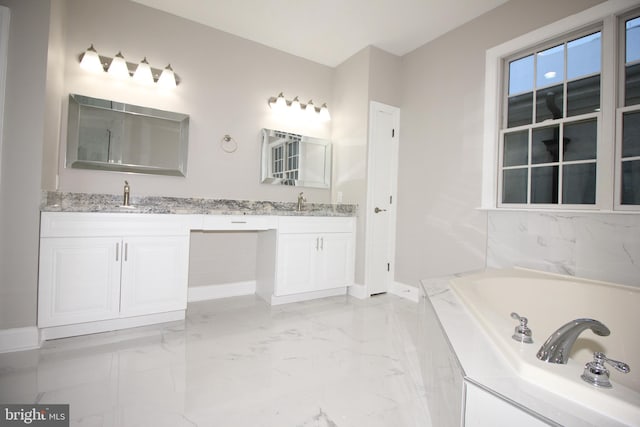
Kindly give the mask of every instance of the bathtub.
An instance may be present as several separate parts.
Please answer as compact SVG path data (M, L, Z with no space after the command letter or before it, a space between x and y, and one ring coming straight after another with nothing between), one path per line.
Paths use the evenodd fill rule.
M509 365L525 380L583 406L628 425L640 425L640 319L640 288L620 285L522 269L507 269L503 270L488 270L455 278L450 281L451 288ZM537 359L536 354L542 344L559 327L576 318L591 318L601 321L611 330L611 335L604 337L598 336L588 329L581 334L574 346L567 364L550 364ZM607 365L611 373L612 389L595 388L580 379L585 363L592 360L594 350L603 352L610 358L623 361L630 365L632 372L624 374ZM509 316L513 312L528 318L534 341L531 345L520 343L510 338L518 322Z

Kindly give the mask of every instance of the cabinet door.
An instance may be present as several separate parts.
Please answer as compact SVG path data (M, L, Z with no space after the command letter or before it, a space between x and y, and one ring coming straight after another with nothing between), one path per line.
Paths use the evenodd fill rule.
M353 233L329 233L320 236L320 248L315 290L328 289L349 285L353 283L354 267L354 254L353 250L354 244Z
M120 238L99 237L101 238L42 238L40 243L38 318L38 327L47 327L117 318L119 309L120 267L119 251L121 244Z
M278 239L277 272L277 279L274 294L278 296L307 292L315 290L315 270L316 258L319 252L319 241L316 235L302 234L281 234Z
M173 236L175 237L128 237L123 240L123 249L120 316L125 317L186 309L187 298L189 237Z
M507 402L475 386L470 383L466 383L465 418L465 427L483 427L487 426L496 427L510 427L514 426L523 427L544 427L549 425L549 424L529 414Z

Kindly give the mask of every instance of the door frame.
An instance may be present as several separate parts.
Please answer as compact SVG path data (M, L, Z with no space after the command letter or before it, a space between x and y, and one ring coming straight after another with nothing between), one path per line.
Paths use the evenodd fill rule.
M369 110L367 154L367 179L365 223L365 254L364 283L367 297L370 296L369 289L369 285L372 273L373 251L371 240L366 237L371 236L373 231L373 223L372 219L374 207L373 195L374 193L373 182L374 172L371 167L374 154L374 145L371 140L376 123L374 123L374 113L377 111L387 112L393 116L393 126L396 134L392 137L397 141L393 145L390 162L391 162L390 169L392 194L393 200L391 204L389 213L390 239L391 241L388 249L388 253L390 261L390 278L387 284L387 292L391 291L395 275L395 260L397 204L399 142L400 108L392 106L375 101L370 101Z

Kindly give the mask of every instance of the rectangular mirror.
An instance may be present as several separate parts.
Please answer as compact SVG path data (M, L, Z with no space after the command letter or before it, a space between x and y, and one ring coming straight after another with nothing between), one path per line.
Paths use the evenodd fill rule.
M330 141L322 139L270 129L262 129L262 183L270 184L322 188L330 188L331 178L332 147Z
M71 94L69 98L66 166L72 168L116 171L177 176L186 176L189 119L188 115L89 97L75 94Z

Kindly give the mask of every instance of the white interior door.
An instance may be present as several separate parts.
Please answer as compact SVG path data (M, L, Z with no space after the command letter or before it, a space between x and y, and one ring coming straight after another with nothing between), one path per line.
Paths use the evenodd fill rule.
M387 292L394 276L395 232L395 198L397 189L398 137L399 118L400 110L394 107L371 101L369 120L368 169L366 231L365 281L369 295Z

